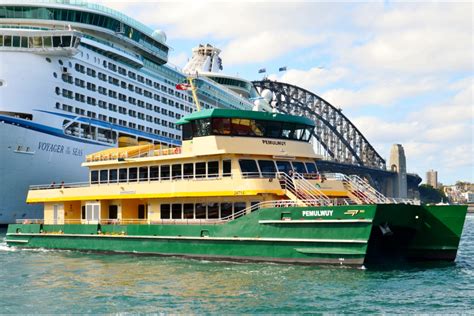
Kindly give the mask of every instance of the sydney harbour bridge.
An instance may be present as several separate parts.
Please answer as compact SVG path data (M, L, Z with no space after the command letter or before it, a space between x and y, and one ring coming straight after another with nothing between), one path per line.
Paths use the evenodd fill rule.
M259 93L267 90L272 92L270 105L282 113L308 117L314 121L316 125L313 136L317 141L318 146L321 146L326 159L318 162L318 168L323 172L340 172L362 176L369 180L376 188L386 195L397 197L398 193L394 187L400 176L396 167L393 165L387 170L386 162L359 130L342 112L340 108L336 107L317 95L300 87L281 82L269 80L253 81L253 84ZM408 197L415 197L418 192L417 188L422 179L416 174L406 174Z

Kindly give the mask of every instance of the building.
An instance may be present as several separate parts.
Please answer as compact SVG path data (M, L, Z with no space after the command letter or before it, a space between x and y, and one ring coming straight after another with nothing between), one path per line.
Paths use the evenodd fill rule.
M427 170L426 177L426 183L434 188L438 188L438 172L432 169L428 171Z

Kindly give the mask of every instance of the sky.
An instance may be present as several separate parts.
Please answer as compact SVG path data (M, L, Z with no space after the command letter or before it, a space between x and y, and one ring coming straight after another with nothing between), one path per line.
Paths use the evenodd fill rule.
M262 79L259 69L266 68L268 78L299 86L315 93L343 111L387 162L392 144L403 144L407 158L407 171L419 174L424 180L428 169L438 170L438 180L444 184L453 184L459 180L474 182L474 116L473 95L474 87L473 2L402 2L380 1L361 2L279 1L136 1L98 0L92 1L118 10L155 29L163 30L167 36L167 44L171 46L169 63L181 67L185 65L194 46L208 43L221 49L224 68L223 72L252 80ZM287 66L287 72L278 72L278 67Z

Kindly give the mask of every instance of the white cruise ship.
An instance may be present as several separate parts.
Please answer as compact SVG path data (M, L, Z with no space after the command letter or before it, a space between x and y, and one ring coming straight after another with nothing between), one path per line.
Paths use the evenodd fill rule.
M124 145L150 143L174 146L181 144L181 132L175 121L195 109L190 92L177 90L175 85L186 80L185 74L167 65L169 47L166 43L166 35L160 31L154 31L142 24L114 10L84 1L66 0L0 1L0 224L10 223L22 218L42 218L42 210L24 202L29 185L51 183L59 186L61 182L79 182L88 180L87 170L79 166L87 154L108 148ZM201 106L206 109L211 107L245 109L254 107L255 90L249 81L216 74L222 67L218 50L209 45L201 45L185 69L191 74L200 73L195 81Z

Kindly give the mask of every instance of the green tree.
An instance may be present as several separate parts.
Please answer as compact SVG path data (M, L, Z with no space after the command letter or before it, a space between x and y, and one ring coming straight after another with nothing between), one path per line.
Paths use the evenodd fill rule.
M434 188L430 185L426 184L422 184L417 188L419 189L420 197L422 203L432 203L447 202L448 200L446 196L442 190Z

